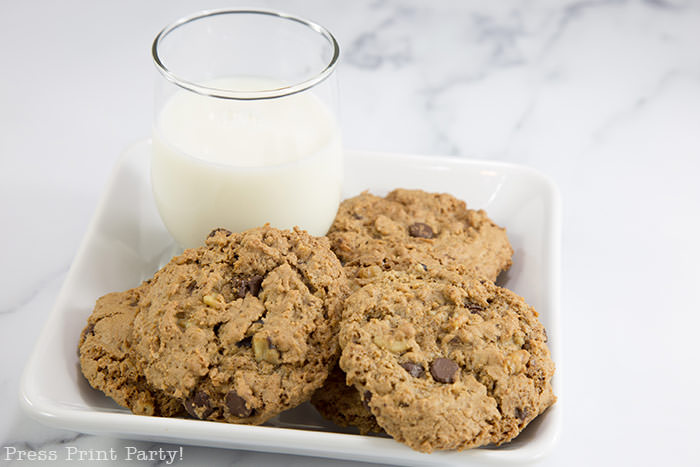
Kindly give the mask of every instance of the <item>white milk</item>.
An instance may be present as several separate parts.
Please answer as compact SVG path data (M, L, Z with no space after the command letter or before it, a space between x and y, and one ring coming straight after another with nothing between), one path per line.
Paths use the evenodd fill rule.
M252 101L239 101L205 97L184 90L176 92L165 104L154 125L151 177L155 199L164 224L182 247L189 248L203 244L206 235L214 228L223 227L233 231L240 231L270 223L273 227L286 228L298 226L317 236L325 235L334 218L339 204L342 175L341 145L338 127L334 117L327 107L309 91L277 99ZM245 90L276 88L275 83L255 78L236 78L207 83L211 87Z

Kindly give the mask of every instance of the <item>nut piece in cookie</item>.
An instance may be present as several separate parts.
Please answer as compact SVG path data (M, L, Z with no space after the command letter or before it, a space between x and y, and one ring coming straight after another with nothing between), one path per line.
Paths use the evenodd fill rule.
M144 295L147 304L135 323L135 348L149 383L174 398L181 400L188 413L196 418L237 423L258 424L309 399L315 390L320 387L338 358L337 332L343 302L348 292L347 279L326 238L315 238L300 230L280 230L265 226L240 233L217 230L206 239L206 246L187 250L156 273Z
M339 366L347 373L347 381L362 394L377 423L394 438L423 453L443 448L459 450L493 443L501 444L514 438L538 415L555 402L550 381L555 368L546 345L545 331L538 319L536 311L515 294L485 279L467 275L462 268L446 268L421 275L404 272L386 272L378 279L356 291L347 299L339 336L342 353Z

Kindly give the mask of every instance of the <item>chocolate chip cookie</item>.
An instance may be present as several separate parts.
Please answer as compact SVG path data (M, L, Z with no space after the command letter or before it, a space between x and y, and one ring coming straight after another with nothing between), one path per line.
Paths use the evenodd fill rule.
M322 385L338 356L337 331L342 305L347 293L347 279L326 238L315 238L300 230L286 231L265 226L240 233L219 230L212 232L204 247L188 250L173 259L155 275L144 295L144 310L135 318L134 345L150 384L182 402L188 413L196 418L237 423L257 424L310 398L313 392Z
M183 412L182 403L149 385L144 377L141 369L133 354L131 344L131 335L134 319L138 314L140 309L139 305L143 290L143 286L123 292L111 293L99 299L80 337L79 346L80 363L82 372L92 387L101 391L121 405L132 410L136 415L177 416Z
M537 312L520 297L486 279L466 274L464 268L444 268L422 274L391 271L355 292L347 299L339 336L342 353L339 366L347 373L347 380L359 391L380 426L396 439L419 451L430 452L436 449L465 449L492 443L501 444L517 436L529 422L556 401L550 382L554 368L546 342L545 330L537 318Z
M384 198L365 192L357 196L343 201L328 234L333 250L348 270L348 277L364 284L363 279L375 276L382 270L425 270L444 265L461 264L494 281L500 272L510 267L513 251L505 231L488 218L484 211L467 209L466 203L448 194L429 193L419 190L395 189Z

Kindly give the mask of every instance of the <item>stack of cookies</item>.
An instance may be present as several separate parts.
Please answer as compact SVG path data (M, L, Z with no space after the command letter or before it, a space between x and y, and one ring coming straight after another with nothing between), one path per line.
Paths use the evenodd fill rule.
M236 423L258 424L309 399L321 414L340 425L357 427L362 433L383 432L417 450L460 449L507 442L555 401L550 382L555 368L546 345L547 337L535 310L514 293L493 284L499 273L511 267L512 250L504 229L494 224L483 211L474 211L450 195L397 189L384 198L365 193L344 201L326 238L315 238L300 230L284 231L266 226L237 234L220 229L211 233L204 247L184 251L138 288L101 297L80 338L80 365L89 383L138 415L183 416Z
M547 336L535 310L515 294L494 284L498 274L511 266L512 249L504 229L491 222L484 211L468 210L464 202L449 195L399 189L382 198L366 193L343 202L328 235L332 248L343 264L354 291L345 303L339 334L342 356L323 389L316 393L311 402L323 415L340 425L358 427L362 433L383 431L418 451L429 452L436 449L460 449L507 442L555 401L550 382L555 368L546 345Z

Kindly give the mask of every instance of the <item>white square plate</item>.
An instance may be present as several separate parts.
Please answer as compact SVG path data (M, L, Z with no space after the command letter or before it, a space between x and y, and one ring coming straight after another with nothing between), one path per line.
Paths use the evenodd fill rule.
M560 401L533 422L518 438L504 446L481 448L460 452L419 453L386 437L359 435L325 421L308 403L281 415L262 426L236 425L194 420L136 416L91 388L81 375L76 351L79 335L98 297L109 292L134 287L153 273L177 251L158 214L151 194L149 172L150 142L142 142L128 149L117 164L89 229L23 375L20 394L23 406L32 416L49 425L81 432L176 443L409 465L452 465L529 462L545 454L557 440L561 426L562 400L559 305L560 200L556 187L541 174L531 169L509 164L448 158L353 152L347 152L344 192L346 198L367 189L382 196L395 187L415 188L450 193L466 201L471 208L484 208L496 223L505 226L514 249L513 268L501 278L501 284L524 296L539 312L550 338L549 345L558 368L552 383Z

